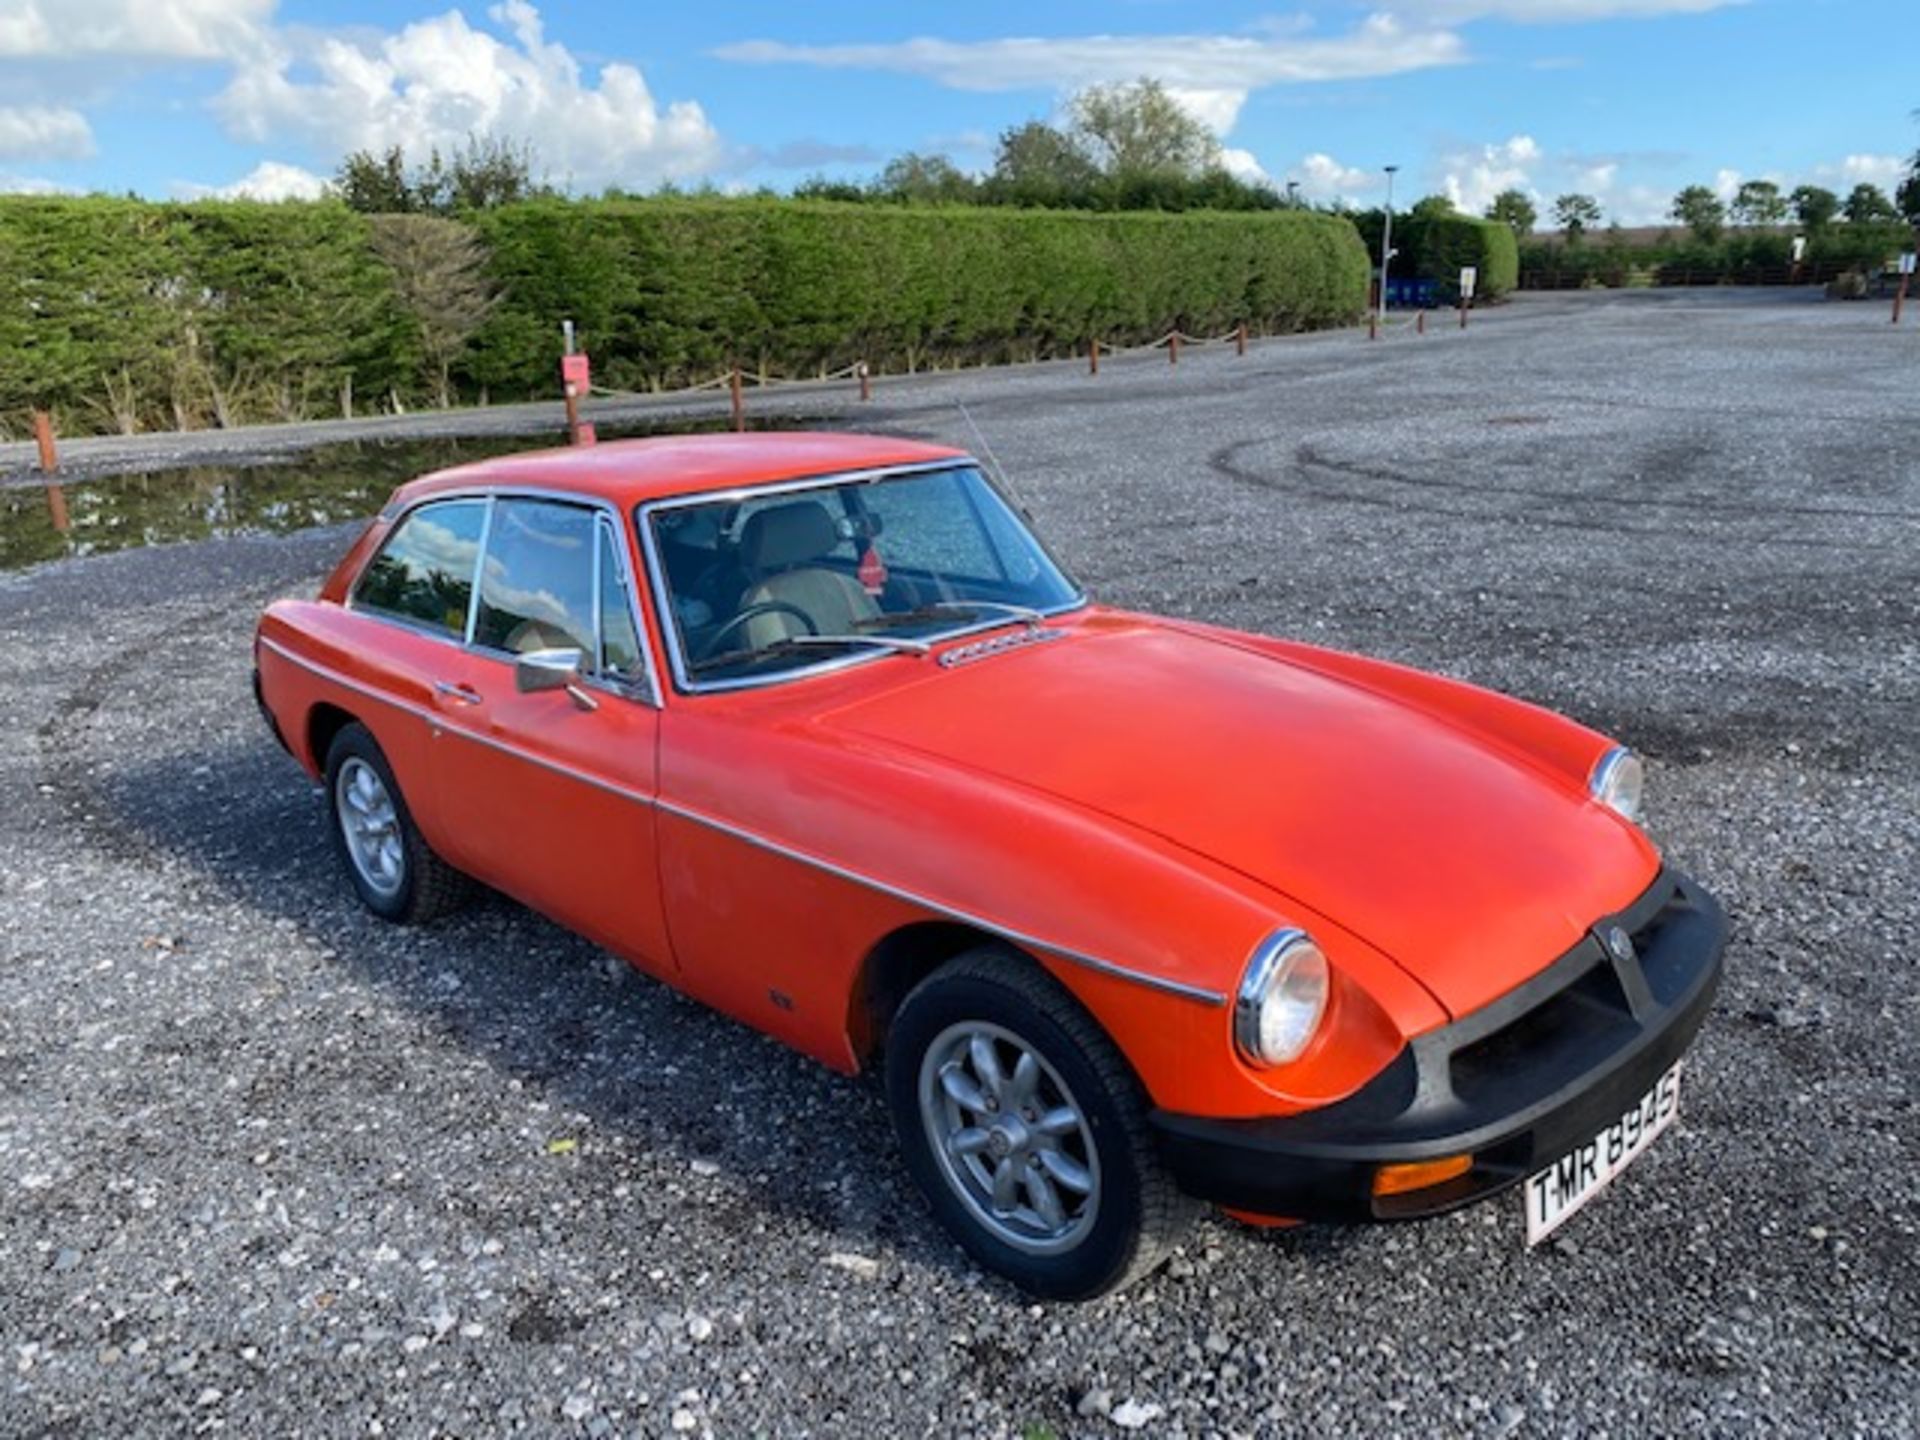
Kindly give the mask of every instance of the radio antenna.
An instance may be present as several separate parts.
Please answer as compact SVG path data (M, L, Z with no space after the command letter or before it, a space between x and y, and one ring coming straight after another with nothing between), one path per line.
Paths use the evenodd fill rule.
M956 407L970 429L983 458L987 461L1000 487L1027 515L1028 520L1032 518L1030 507L1012 484L1004 468L964 402L955 400Z

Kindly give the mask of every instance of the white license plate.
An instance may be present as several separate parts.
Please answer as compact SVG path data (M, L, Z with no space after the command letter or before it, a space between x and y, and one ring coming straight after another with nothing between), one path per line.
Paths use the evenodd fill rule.
M1604 1188L1654 1141L1679 1115L1680 1064L1676 1064L1613 1124L1562 1158L1531 1176L1523 1189L1526 1211L1526 1243L1530 1248L1542 1241Z

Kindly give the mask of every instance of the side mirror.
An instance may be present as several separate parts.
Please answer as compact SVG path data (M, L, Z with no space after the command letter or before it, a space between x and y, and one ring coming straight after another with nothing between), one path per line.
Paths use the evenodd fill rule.
M589 693L581 688L583 652L575 648L546 648L520 654L515 661L515 681L517 690L522 694L563 689L582 710L597 709L597 703Z

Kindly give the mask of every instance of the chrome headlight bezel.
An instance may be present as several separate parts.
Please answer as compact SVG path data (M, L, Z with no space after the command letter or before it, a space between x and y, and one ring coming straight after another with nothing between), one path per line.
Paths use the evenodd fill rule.
M1265 1070L1294 1061L1308 1049L1326 1017L1330 992L1330 970L1324 953L1305 931L1290 927L1276 932L1258 945L1249 960L1235 999L1233 1021L1234 1045L1243 1062ZM1278 1043L1269 1028L1269 1018L1285 1019ZM1289 1014L1271 1018L1269 1006L1289 1006Z
M1632 823L1640 823L1643 805L1645 774L1643 762L1628 747L1616 746L1605 753L1595 765L1589 780L1589 791L1592 798Z

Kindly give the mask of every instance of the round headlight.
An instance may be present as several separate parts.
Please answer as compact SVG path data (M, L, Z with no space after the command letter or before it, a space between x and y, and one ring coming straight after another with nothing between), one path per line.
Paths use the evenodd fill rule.
M1236 998L1234 1029L1236 1045L1244 1059L1257 1066L1275 1066L1295 1059L1307 1048L1325 1013L1329 988L1328 964L1322 952L1302 930L1283 930L1263 941L1251 957Z
M1639 758L1625 747L1616 747L1605 754L1595 766L1590 781L1590 790L1594 799L1614 810L1630 821L1636 822L1640 819L1644 786L1644 768Z

